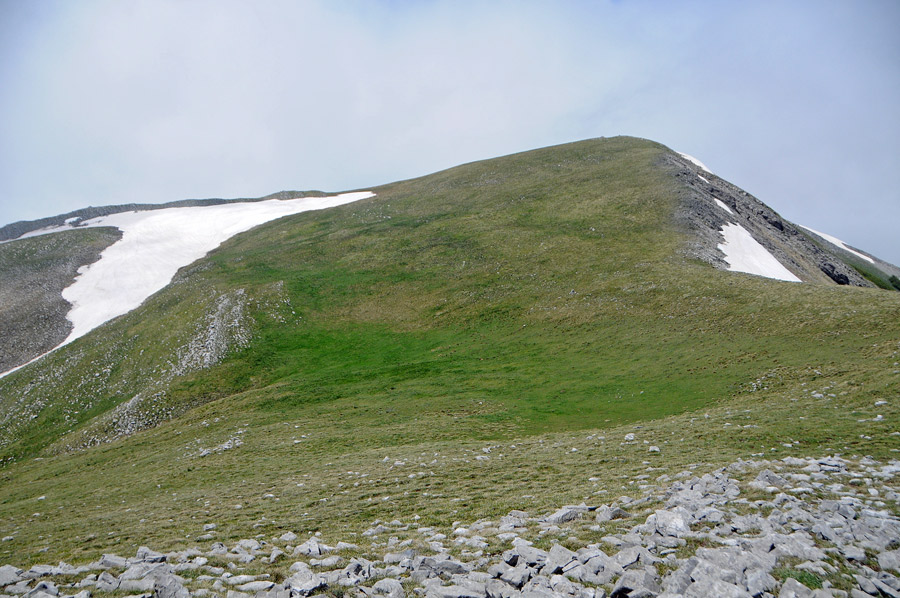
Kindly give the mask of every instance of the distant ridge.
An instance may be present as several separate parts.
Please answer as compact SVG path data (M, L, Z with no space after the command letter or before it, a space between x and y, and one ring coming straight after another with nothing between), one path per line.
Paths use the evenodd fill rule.
M257 198L243 198L227 199L217 198L180 200L159 204L140 204L134 203L95 207L91 206L63 214L29 221L19 221L3 226L0 230L0 242L12 240L34 231L53 226L61 226L68 220L75 218L85 220L128 211L145 211L172 208L206 206L245 202L257 202L275 199L282 200L321 196L326 194L317 190L308 191L281 191Z

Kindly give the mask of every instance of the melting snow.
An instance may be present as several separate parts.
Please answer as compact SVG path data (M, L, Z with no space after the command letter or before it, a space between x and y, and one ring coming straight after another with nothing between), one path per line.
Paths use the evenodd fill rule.
M710 184L709 180L704 177L703 176L698 174L699 175L697 175L699 179L708 184Z
M137 307L147 298L167 285L179 269L199 259L234 235L274 219L293 214L345 204L372 196L371 192L358 192L323 198L303 198L285 201L277 200L120 213L86 221L85 226L114 226L123 231L122 238L102 252L98 261L85 267L73 284L63 291L63 297L74 306L66 317L75 325L70 335L63 344L69 343L108 321Z
M704 164L697 159L687 154L679 152L677 153L684 158L708 173L713 174Z
M713 198L716 204L724 210L733 215L734 213L725 203L720 200L716 198Z
M261 224L284 216L346 204L373 196L372 192L355 192L336 196L234 203L211 206L189 207L119 213L84 221L80 227L118 227L122 232L122 238L103 251L98 261L81 268L75 281L61 293L73 306L67 317L73 324L73 330L61 346L69 343L108 321L137 307L147 298L167 285L179 269L199 259L231 237ZM36 231L19 238L72 229L64 226Z
M799 225L803 228L811 232L838 247L863 259L873 264L875 263L873 259L849 247L841 240L833 236L817 231L805 226Z
M725 259L729 266L728 270L753 274L779 280L794 282L802 281L783 266L768 250L755 240L749 232L738 224L729 223L724 226L721 231L725 241L717 246L725 255Z

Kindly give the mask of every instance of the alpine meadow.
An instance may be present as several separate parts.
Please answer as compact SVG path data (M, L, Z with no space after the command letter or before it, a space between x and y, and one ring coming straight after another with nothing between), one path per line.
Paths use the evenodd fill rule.
M799 519L784 535L805 533L821 557L774 556L766 572L774 582L756 592L748 576L722 580L746 594L716 594L704 577L676 586L685 563L737 545L712 538L727 523L730 537L754 538L782 532L740 520L788 510L767 486L814 510L839 494L820 458L840 460L859 512L870 508L891 525L898 525L897 471L880 477L867 472L899 458L900 444L900 296L897 266L788 222L760 201L662 144L617 136L576 142L463 165L427 176L364 189L363 199L271 220L223 242L134 309L55 349L69 334L63 290L123 236L111 226L80 227L70 214L9 230L0 248L0 323L4 338L3 369L0 391L0 563L22 567L63 561L80 566L114 554L141 562L140 547L158 550L192 596L372 595L481 596L542 595L537 578L547 578L546 596L673 596L708 595L777 595L796 584L810 591L866 591L855 575L889 585L899 565L878 555L897 553L897 543L846 542L811 531L817 521ZM685 531L667 533L662 524L673 482L732 474L741 493L717 504L723 519L685 518ZM150 585L128 589L121 566L108 561L103 574L118 580L112 590L67 569L51 574L57 594L188 596ZM615 559L632 545L641 554L608 578L570 575L552 556L597 549ZM721 231L735 225L800 283L747 273ZM349 561L380 567L378 574L339 577ZM313 562L340 542L352 545L327 564ZM519 565L531 571L519 585L502 576ZM289 581L318 567L311 590ZM789 485L751 482L762 468ZM428 556L464 565L459 571L428 565ZM279 200L326 195L309 191L277 194ZM521 546L550 554L531 563ZM865 552L857 560L842 552L845 543ZM572 518L547 516L579 504ZM628 517L599 516L618 506ZM47 225L74 229L38 235ZM297 552L312 539L324 549Z

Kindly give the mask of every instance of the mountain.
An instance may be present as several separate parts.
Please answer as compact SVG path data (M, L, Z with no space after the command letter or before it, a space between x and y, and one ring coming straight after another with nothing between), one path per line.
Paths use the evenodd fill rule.
M762 452L783 455L849 451L885 458L895 446L899 294L888 289L897 267L789 222L752 196L660 144L629 137L578 142L460 166L443 172L368 189L373 197L276 219L230 238L202 258L183 265L169 284L132 309L0 379L0 454L4 496L0 503L0 534L14 538L1 551L55 558L83 558L137 542L175 549L205 520L218 521L220 538L250 537L289 526L330 533L360 534L374 521L420 516L424 525L502 514L517 508L540 510L585 500L583 482L595 477L595 492L620 492L651 466L655 477L691 465L709 468ZM19 365L69 338L61 289L119 239L119 228L86 228L66 215L38 225L19 224L29 234L47 226L71 229L0 244L0 287L41 299L3 302L0 314L17 350L3 353L5 369ZM661 450L649 456L645 446L620 445L619 439L635 432ZM125 217L126 211L112 209L88 218Z

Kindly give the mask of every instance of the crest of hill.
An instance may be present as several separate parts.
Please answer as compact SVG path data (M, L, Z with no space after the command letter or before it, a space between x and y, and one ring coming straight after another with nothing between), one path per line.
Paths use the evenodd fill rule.
M123 212L158 210L170 208L208 206L232 203L255 202L277 199L282 200L325 195L319 191L280 191L263 197L251 198L223 199L219 198L178 200L161 204L141 204L133 203L95 207L91 206L63 214L29 221L20 221L8 224L0 228L0 242L13 240L28 234L48 228L62 226L74 220L75 222Z

